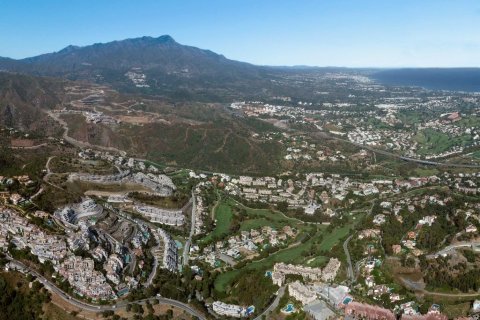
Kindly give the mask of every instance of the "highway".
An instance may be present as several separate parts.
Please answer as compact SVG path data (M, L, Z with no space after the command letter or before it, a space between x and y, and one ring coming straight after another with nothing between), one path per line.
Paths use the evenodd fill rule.
M200 312L186 304L179 301L161 297L152 297L131 302L125 301L120 301L113 305L95 305L84 302L70 296L59 288L53 283L32 269L20 262L9 257L8 257L11 262L20 268L26 271L37 278L47 289L55 293L65 301L70 304L83 310L94 312L113 311L124 308L129 304L135 303L138 304L143 304L149 301L158 300L160 304L170 305L180 309L190 314L190 315L198 317L199 319L206 320L205 316Z
M427 258L436 258L436 257L448 254L451 251L460 248L469 248L480 247L480 242L476 241L471 241L473 242L463 242L447 246L434 254L427 255Z
M396 158L400 160L410 162L414 162L419 164L449 167L462 168L480 168L480 165L468 164L462 164L439 162L435 161L425 160L408 157L403 156L383 150L378 149L365 145L353 142L327 133L322 131L323 132L317 132L312 134L315 138L323 140L326 138L334 139L335 140L344 142L372 152L390 157Z

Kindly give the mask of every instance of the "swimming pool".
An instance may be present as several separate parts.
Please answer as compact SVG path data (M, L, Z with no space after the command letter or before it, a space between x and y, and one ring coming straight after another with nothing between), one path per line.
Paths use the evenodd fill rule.
M287 313L291 313L295 311L295 308L293 304L287 304L287 305L283 310L282 308L282 312Z

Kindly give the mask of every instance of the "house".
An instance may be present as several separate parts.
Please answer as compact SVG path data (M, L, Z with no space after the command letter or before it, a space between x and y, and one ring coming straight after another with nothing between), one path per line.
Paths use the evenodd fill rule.
M472 225L467 226L465 230L468 233L473 233L477 232L477 227L471 224Z
M378 215L374 216L373 223L377 225L380 225L385 223L386 222L386 218L385 215L381 214L376 214Z
M401 246L397 244L393 244L395 245L392 245L392 250L393 254L399 254L401 251Z
M376 306L360 303L352 301L352 302L348 303L345 309L345 314L354 316L362 319L381 320L379 319L392 320L397 319L391 310L386 309Z
M23 197L17 193L13 193L15 194L11 194L10 198L10 202L11 201L13 205L18 205L23 199Z

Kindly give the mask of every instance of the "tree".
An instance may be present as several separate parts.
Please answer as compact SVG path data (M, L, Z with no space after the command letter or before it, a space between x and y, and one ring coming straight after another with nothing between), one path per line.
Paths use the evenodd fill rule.
M102 312L102 316L105 318L109 317L114 315L114 312L110 310L106 310Z

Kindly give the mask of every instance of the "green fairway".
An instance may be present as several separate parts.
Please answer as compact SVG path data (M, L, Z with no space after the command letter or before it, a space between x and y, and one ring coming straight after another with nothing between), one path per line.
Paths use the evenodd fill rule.
M259 218L261 219L254 219L248 220L243 222L240 228L240 230L244 231L248 231L252 229L256 229L260 228L264 226L269 226L278 230L279 229L288 224L286 221L276 221L268 220L264 218Z
M320 244L319 251L331 249L339 240L348 234L352 225L349 224L339 228L334 229L331 233L325 233L325 226L320 226L322 230L320 230L306 241L305 242L277 252L262 260L252 262L240 270L233 270L220 274L215 280L215 288L217 291L224 292L226 288L237 275L243 270L260 269L265 269L272 268L274 264L278 262L293 263L297 262L302 259L302 252L308 248L318 239L320 235L324 235Z
M221 237L229 232L229 228L233 219L233 213L231 207L226 203L222 202L218 204L215 210L216 225L213 231L205 237L202 241L206 242L210 241L214 237Z
M287 225L300 229L302 222L294 218L286 216L282 213L277 211L273 211L269 209L255 209L247 207L243 204L239 203L232 199L227 202L231 205L241 209L245 209L246 213L248 217L248 220L242 222L241 230L247 230L259 228L263 226L270 226L277 229L281 228Z
M273 211L269 209L255 209L247 207L230 198L220 200L220 201L215 209L215 218L217 222L215 229L210 234L205 237L202 241L206 242L210 241L214 237L220 237L228 234L230 225L231 225L233 218L235 209L243 209L247 216L242 222L239 230L246 231L260 228L264 226L269 226L276 229L280 229L287 225L288 225L299 230L303 230L303 225L299 220L285 216L283 213Z
M439 172L437 169L433 168L416 168L415 170L415 174L419 176L430 176L438 174Z
M419 143L420 149L419 147L418 153L423 155L428 154L436 154L444 152L450 149L451 147L459 145L462 146L466 144L471 141L471 135L465 135L454 137L442 132L432 129L428 128L417 133L417 135L413 138Z
M324 256L318 256L316 257L308 260L307 265L310 267L321 267L325 265L326 262L327 264L328 258Z

